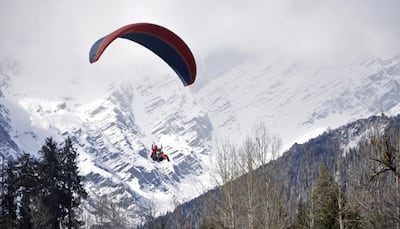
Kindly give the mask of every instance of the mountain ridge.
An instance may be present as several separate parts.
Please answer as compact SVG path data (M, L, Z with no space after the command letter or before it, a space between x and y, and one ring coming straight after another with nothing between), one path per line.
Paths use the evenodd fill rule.
M181 202L195 197L215 186L215 181L210 172L213 168L215 142L225 138L233 139L239 144L251 130L254 123L263 122L273 131L282 136L286 147L292 144L299 138L316 129L335 128L354 119L390 110L400 103L400 58L381 59L377 58L345 65L335 64L323 67L315 67L296 62L284 61L266 62L262 59L246 58L239 52L233 52L234 59L224 64L213 63L214 68L201 70L198 77L207 79L198 87L182 89L174 77L164 76L151 78L151 84L146 79L135 82L112 83L106 86L99 83L99 88L107 88L103 93L97 91L101 96L82 100L79 93L87 87L75 81L67 87L77 93L64 92L58 97L47 97L31 95L13 84L12 80L22 74L15 64L1 64L0 79L0 129L2 136L2 152L14 157L22 152L36 154L45 138L51 136L60 141L68 135L72 138L80 154L79 161L81 173L85 178L85 185L92 196L112 196L117 200L123 200L125 208L141 212L155 202L161 213L172 210L175 202ZM166 153L170 156L172 162L154 163L149 158L149 148L152 143L162 144ZM221 56L231 56L230 52L223 50L201 61L204 68Z
M318 170L323 163L326 166L331 174L333 174L335 181L343 181L341 184L344 190L352 184L345 182L352 179L348 176L359 168L349 166L357 164L357 159L364 154L359 149L363 139L369 143L369 138L374 135L373 131L387 129L390 124L398 127L400 120L400 115L392 116L380 115L382 116L372 116L345 124L335 129L329 129L304 143L299 144L295 144L280 157L258 168L253 171L254 185L258 184L256 181L261 179L261 182L269 182L269 186L275 187L277 181L283 188L278 195L279 202L283 207L282 214L287 214L283 223L286 229L292 223L297 212L297 207L299 202L307 200L311 194L311 189L315 184L318 178ZM231 181L233 189L232 194L227 194L224 185L229 187L226 183L218 186L187 202L180 204L175 210L164 215L148 221L141 228L175 228L181 225L194 228L201 228L211 221L217 223L216 225L226 225L226 222L222 222L218 221L219 215L225 205L218 205L226 201L227 195L233 195L234 202L240 202L239 194L234 191L241 189L245 184L248 174L244 174L235 178ZM277 211L271 203L270 211ZM273 174L273 178L265 178ZM338 161L341 161L342 166L338 165ZM400 130L396 128L397 134ZM364 160L371 160L369 157ZM246 194L242 193L245 199ZM241 208L236 206L237 209Z

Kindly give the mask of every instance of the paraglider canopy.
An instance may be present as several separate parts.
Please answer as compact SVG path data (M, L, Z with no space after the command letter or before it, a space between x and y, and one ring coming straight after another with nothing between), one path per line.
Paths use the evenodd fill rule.
M194 57L191 51L184 41L174 33L166 28L158 25L147 23L135 23L120 28L96 41L90 49L89 58L90 63L96 62L100 57L104 51L115 39L120 38L128 39L142 45L156 54L166 62L177 74L185 86L191 85L195 81L196 75L196 66Z

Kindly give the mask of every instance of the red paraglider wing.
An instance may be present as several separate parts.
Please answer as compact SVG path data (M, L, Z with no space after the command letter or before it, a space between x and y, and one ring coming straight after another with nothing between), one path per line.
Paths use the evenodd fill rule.
M125 26L100 39L94 43L90 50L89 57L90 63L96 62L100 57L106 48L117 38L124 38L139 43L156 54L166 62L178 75L185 86L191 85L195 81L196 75L196 65L194 57L190 49L181 38L171 31L161 26L148 23L138 23Z

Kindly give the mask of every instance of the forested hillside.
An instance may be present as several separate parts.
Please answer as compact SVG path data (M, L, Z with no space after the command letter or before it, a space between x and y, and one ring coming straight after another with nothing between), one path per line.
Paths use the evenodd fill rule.
M243 146L237 147L231 143L223 144L217 152L221 159L216 164L215 173L225 184L187 203L181 205L173 212L155 219L150 213L144 228L398 228L400 221L400 195L398 177L400 134L400 116L390 117L382 115L356 121L334 130L328 130L320 136L302 144L296 144L280 157L260 167L258 165L263 163L267 155L271 155L275 158L280 139L268 133L262 125L254 130L254 136L249 138Z

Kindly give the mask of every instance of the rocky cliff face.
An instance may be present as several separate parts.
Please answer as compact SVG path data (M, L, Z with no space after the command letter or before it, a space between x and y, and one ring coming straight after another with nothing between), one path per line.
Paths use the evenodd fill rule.
M45 138L51 136L60 142L69 135L73 139L80 155L79 160L81 173L85 178L85 186L93 199L103 195L122 204L123 208L140 211L156 204L159 213L171 210L176 203L193 198L214 186L212 173L214 141L227 137L241 143L255 122L265 122L270 130L279 134L287 145L291 145L298 138L315 129L333 128L354 119L389 110L400 103L400 58L382 59L375 58L348 64L338 63L323 67L285 61L267 62L262 59L245 59L240 53L226 54L214 53L204 60L198 76L200 84L184 89L172 76L149 82L145 80L104 85L100 82L91 82L107 89L95 97L82 99L81 94L91 94L75 81L69 86L75 89L67 96L51 97L35 96L24 93L24 88L13 87L11 76L17 72L14 65L1 65L0 78L0 134L1 152L8 156L16 156L23 151L36 155ZM152 143L162 144L171 161L159 163L151 161L149 149ZM229 56L218 64L219 56Z
M154 93L151 88L126 84L117 86L110 86L102 98L83 102L71 97L62 99L56 98L34 98L8 94L0 100L0 128L2 152L14 158L24 151L36 155L45 138L51 136L60 142L68 136L72 138L80 155L79 160L81 174L84 176L85 186L93 201L97 198L104 196L121 205L122 208L131 212L142 212L151 205L155 205L160 213L172 209L173 201L181 201L199 194L212 185L210 174L206 173L208 164L213 128L207 114L196 106L196 102L190 94L176 90L166 90L161 94ZM152 143L162 145L165 153L169 155L171 162L155 162L150 159L150 147Z

